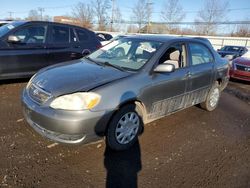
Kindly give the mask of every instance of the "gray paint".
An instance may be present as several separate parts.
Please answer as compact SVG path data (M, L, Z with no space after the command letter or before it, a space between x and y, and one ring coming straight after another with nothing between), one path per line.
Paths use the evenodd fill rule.
M144 109L144 124L154 120L188 107L205 101L208 91L216 80L222 80L222 89L226 86L228 79L227 75L228 67L228 63L219 56L206 41L197 39L165 37L139 36L135 37L164 42L164 44L155 54L142 69L137 72L123 72L111 67L103 67L92 63L85 59L75 61L43 69L32 79L32 82L51 94L53 96L45 103L41 105L34 103L25 90L22 97L25 115L31 125L38 124L48 130L63 134L83 134L87 137L84 142L94 135L103 135L110 119L115 112L125 103L139 101ZM158 60L170 44L177 42L182 42L187 44L191 42L202 44L209 48L214 57L214 62L195 66L191 66L191 60L188 56L188 66L183 68L178 69L173 72L159 73L153 71L158 64ZM91 110L79 111L54 110L49 107L52 100L58 96L76 92L78 91L91 91L97 93L102 97L100 103ZM54 136L54 140L61 141Z

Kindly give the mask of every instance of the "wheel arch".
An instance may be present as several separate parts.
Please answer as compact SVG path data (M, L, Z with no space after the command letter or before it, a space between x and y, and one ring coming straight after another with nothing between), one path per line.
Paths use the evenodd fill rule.
M103 133L105 135L107 131L108 127L110 123L110 122L116 113L122 108L127 105L136 105L140 110L142 114L142 120L144 125L147 121L147 114L145 106L141 101L136 98L132 98L130 99L129 99L125 101L124 101L117 106L110 117L106 126Z

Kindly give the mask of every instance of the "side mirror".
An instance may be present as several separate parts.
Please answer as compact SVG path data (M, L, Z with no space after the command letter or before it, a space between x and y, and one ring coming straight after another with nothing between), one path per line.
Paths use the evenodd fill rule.
M21 41L19 37L13 35L9 35L11 36L8 36L8 42L11 43L19 43Z
M162 73L166 72L167 73L173 72L175 70L175 66L172 64L166 63L162 63L164 64L159 64L154 70L154 72Z

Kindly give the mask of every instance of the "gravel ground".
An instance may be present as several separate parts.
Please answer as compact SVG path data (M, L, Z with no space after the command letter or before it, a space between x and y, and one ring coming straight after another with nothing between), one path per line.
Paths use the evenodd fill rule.
M89 145L68 146L54 143L42 137L33 131L24 120L21 111L20 96L22 88L26 85L25 80L17 83L5 82L0 84L0 187L58 187L62 188L89 187L131 187L169 187L250 187L250 107L246 100L241 100L234 96L234 92L223 92L218 108L212 112L207 112L197 107L192 107L149 124L145 126L144 132L137 143L130 150L122 152L115 152L108 149L103 141ZM229 84L229 91L235 84ZM249 89L248 84L245 91Z

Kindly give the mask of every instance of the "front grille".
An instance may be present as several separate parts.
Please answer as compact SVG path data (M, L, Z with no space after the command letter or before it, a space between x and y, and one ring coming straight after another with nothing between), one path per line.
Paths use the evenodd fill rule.
M32 100L39 104L43 104L44 103L50 98L51 98L51 94L45 91L34 84L32 82L28 88L28 93Z
M250 72L250 66L248 66L236 64L236 69L242 71Z

